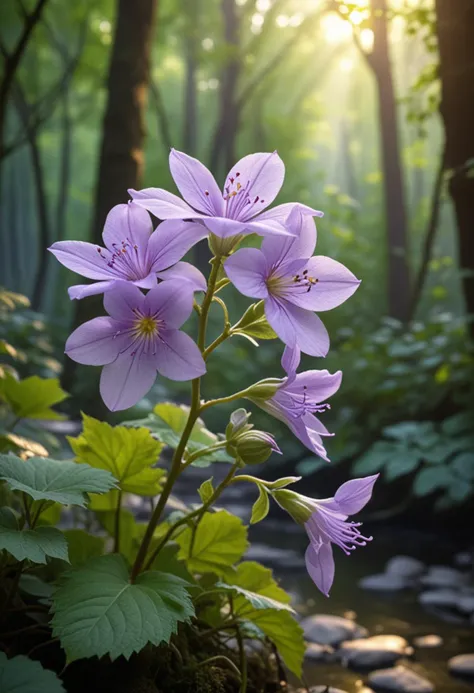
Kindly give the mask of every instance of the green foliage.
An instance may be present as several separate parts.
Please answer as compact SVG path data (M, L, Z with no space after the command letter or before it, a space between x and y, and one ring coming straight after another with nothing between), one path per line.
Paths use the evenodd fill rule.
M264 487L259 485L258 488L259 490L259 494L257 499L253 505L252 510L250 522L251 524L255 524L263 520L268 514L270 505L268 495Z
M4 652L0 652L0 688L3 693L64 693L65 689L55 673L43 668L39 662L31 660L22 655L16 656L9 659Z
M35 529L20 529L16 515L10 508L0 508L0 550L7 550L16 560L21 561L27 559L35 563L46 563L46 557L57 558L68 562L68 549L66 539L61 531L52 527L39 527Z
M247 309L242 317L239 321L232 329L231 335L239 335L261 340L276 339L277 335L270 326L265 316L263 300L253 305Z
M59 419L64 418L51 408L69 396L62 390L57 379L44 379L37 376L32 376L23 380L17 380L8 373L0 381L0 396L10 407L16 418L45 419Z
M103 537L90 534L80 529L69 529L64 531L64 536L67 542L69 555L69 562L75 568L82 565L92 558L100 556L104 553L104 541Z
M87 464L98 469L107 470L112 473L117 480L121 490L146 496L155 495L159 492L165 472L161 469L152 467L157 461L163 447L145 428L132 429L121 426L114 427L83 414L83 432L76 438L68 437L69 442L76 456L76 461L82 464Z
M212 496L214 492L213 483L212 484L213 479L212 477L202 483L198 490L199 495L203 504L208 502Z
M84 507L86 502L85 493L105 493L115 486L115 480L110 472L100 469L95 469L87 465L77 465L69 461L60 461L49 458L34 458L24 461L17 457L10 455L0 455L1 468L0 477L8 483L11 489L26 493L35 500L43 501L52 501L67 505L78 505Z
M142 573L134 583L130 582L128 570L124 559L118 555L108 555L93 559L79 569L73 570L65 576L53 597L53 634L59 638L70 662L85 657L109 655L113 660L122 655L128 659L135 652L139 652L149 642L155 645L169 641L172 634L176 632L178 622L188 621L195 612L186 587L188 583L170 573L150 572Z

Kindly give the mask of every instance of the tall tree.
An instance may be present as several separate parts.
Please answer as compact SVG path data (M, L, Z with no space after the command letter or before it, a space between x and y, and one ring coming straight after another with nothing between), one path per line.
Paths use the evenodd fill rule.
M474 24L474 0L436 0L438 42L439 46L441 87L441 114L444 122L446 142L446 166L451 172L449 183L449 189L454 205L456 215L458 232L459 261L463 276L463 289L468 313L474 316L474 177L472 177L472 161L474 157L474 42L472 38L472 28ZM470 322L471 336L474 337L474 322Z
M189 5L185 3L186 17L185 45L184 49L185 55L185 71L184 112L183 143L183 148L186 153L195 157L197 150L198 126L197 91L198 44L199 36L199 15L200 5L199 0L193 0Z

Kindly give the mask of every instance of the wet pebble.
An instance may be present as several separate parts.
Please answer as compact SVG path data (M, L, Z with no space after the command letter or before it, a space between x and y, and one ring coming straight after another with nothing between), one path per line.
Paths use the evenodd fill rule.
M365 639L360 639L342 643L339 653L342 663L355 669L372 670L393 666L402 656L412 656L413 650L405 639L397 635L385 635L378 635Z
M474 654L464 654L462 655L458 655L452 658L448 662L448 666L450 673L457 676L464 677L470 679L474 679Z
M361 579L358 584L362 589L384 592L392 592L399 591L413 587L413 579L401 575L388 573L369 575Z
M327 645L323 645L316 643L308 643L306 646L305 655L306 659L310 660L313 662L327 662L332 660L334 656L334 649Z
M421 604L425 606L432 606L437 607L452 608L456 607L459 599L459 593L451 589L437 589L435 590L428 590L420 593L418 599Z
M329 645L333 646L337 645L343 641L366 637L369 634L367 630L353 621L338 616L322 614L315 615L306 617L301 623L306 639L310 641L323 645Z
M421 581L423 585L431 587L448 588L457 588L466 585L469 580L469 575L449 566L434 565L436 566L430 566L426 575L422 576Z
M387 564L385 569L387 574L395 575L406 578L416 578L422 575L426 570L426 566L422 561L410 556L398 555L390 559Z
M413 643L415 647L420 648L434 648L439 647L443 645L443 639L439 635L433 634L426 635L414 638Z
M458 598L456 606L462 612L468 614L474 614L474 594L462 594Z
M392 668L379 670L371 673L368 678L369 684L377 691L386 691L390 693L433 693L434 687L428 680L411 670L401 665Z
M317 685L309 688L309 693L347 693L347 691L337 688L330 686L321 685ZM306 689L299 689L298 693L306 693Z
M471 566L473 562L473 553L468 551L464 551L456 554L454 558L454 561L457 566L465 568Z

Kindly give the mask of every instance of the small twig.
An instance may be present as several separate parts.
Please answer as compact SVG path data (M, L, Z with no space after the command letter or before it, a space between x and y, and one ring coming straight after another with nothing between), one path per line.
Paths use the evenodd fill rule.
M209 658L201 662L197 666L197 668L210 664L217 661L222 661L226 663L233 671L238 677L240 681L242 681L242 677L240 672L238 668L234 662L224 655L217 655ZM241 687L241 691L246 691L246 688Z

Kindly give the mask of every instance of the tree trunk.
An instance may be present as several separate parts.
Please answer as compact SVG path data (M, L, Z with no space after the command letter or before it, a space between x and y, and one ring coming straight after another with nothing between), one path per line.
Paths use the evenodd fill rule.
M150 51L154 16L157 0L117 0L115 33L107 82L108 95L103 124L103 130L93 219L90 237L91 242L102 245L102 231L107 214L113 206L128 200L127 188L138 188L143 165L144 113L149 75ZM92 297L77 302L74 324L76 326L102 313L102 297ZM63 386L70 391L74 381L75 364L67 358L63 374Z
M196 81L197 73L197 51L199 34L198 31L199 7L199 0L193 0L188 7L186 4L188 24L187 31L185 37L185 60L186 68L184 102L184 118L183 141L183 148L186 153L192 156L196 156L197 150L198 128L197 87Z
M449 187L455 210L458 230L459 262L462 273L462 284L468 314L474 315L474 179L469 161L474 155L474 42L472 38L472 27L474 23L474 0L459 0L455 3L450 0L436 0L438 38L440 61L440 72L442 88L441 111L445 129L446 143L446 168L452 171ZM470 322L471 335L474 339L474 322Z
M397 118L397 108L389 52L387 10L387 0L371 0L372 24L374 35L373 53L367 55L368 61L374 72L377 86L380 119L382 166L384 181L385 205L388 247L388 306L390 315L402 321L408 320L410 304L410 276L408 260L406 213Z

